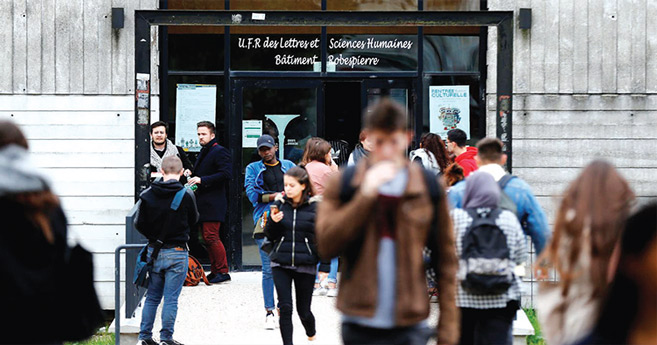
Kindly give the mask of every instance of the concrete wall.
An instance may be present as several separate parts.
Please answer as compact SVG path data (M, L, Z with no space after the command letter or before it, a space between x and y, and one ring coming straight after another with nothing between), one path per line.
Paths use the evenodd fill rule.
M562 193L567 186L592 159L603 158L613 162L630 183L642 203L657 197L657 156L653 150L657 145L657 24L657 2L650 0L564 0L556 1L534 0L489 0L489 10L512 10L517 12L519 8L532 8L532 26L530 30L521 30L516 27L514 43L513 172L528 182L546 210L551 224ZM495 135L496 30L492 28L489 32L487 99L489 135Z
M9 118L21 125L30 141L32 155L37 163L52 179L55 192L60 196L69 222L69 237L79 239L82 244L94 253L96 286L104 309L113 309L114 249L125 241L125 217L134 203L134 13L136 9L156 9L159 0L2 0L0 6L0 118ZM157 73L158 56L156 31L153 29L152 64L153 117L157 119L159 84ZM122 29L111 29L111 7L125 7L125 23Z

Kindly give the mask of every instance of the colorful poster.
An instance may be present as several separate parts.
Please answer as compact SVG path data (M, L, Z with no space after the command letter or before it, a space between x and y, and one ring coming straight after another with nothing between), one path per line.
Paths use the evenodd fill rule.
M216 118L216 106L217 90L216 85L196 84L177 84L176 97L176 123L175 144L182 147L186 151L199 152L201 148L197 136L197 123L201 121L210 121L214 123Z
M470 103L469 86L465 85L457 85L455 86L430 86L429 97L430 131L441 136L445 140L448 131L454 129L458 128L464 131L469 139L470 137Z

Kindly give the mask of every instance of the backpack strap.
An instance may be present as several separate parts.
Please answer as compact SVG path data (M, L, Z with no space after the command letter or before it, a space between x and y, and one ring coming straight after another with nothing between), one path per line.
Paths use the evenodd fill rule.
M505 174L498 182L499 187L500 187L503 191L506 186L512 179L516 178L516 176L509 174Z

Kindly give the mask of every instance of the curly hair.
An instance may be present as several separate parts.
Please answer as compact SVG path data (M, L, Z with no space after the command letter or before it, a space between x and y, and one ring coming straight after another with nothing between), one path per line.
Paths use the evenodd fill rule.
M441 172L444 172L448 166L452 162L447 151L445 143L439 135L432 133L424 133L420 139L420 146L433 154L436 160Z

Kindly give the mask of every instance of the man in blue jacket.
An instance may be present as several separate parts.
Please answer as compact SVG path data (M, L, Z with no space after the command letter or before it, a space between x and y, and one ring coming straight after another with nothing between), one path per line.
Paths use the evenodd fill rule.
M278 149L272 136L265 134L258 138L257 143L258 153L262 160L251 163L246 167L245 184L246 193L254 208L253 218L255 226L254 237L259 249L264 241L264 235L262 231L265 225L270 206L274 202L276 195L284 191L283 176L286 171L295 166L293 162L286 160L278 160L276 153ZM259 250L262 263L262 286L266 312L265 329L275 329L275 318L273 312L275 307L274 298L274 286L269 256L266 252Z
M225 220L227 209L227 200L226 196L227 184L232 175L232 162L230 152L225 148L218 144L215 135L215 127L213 123L208 121L202 121L197 124L197 134L202 148L194 166L193 177L188 180L188 185L197 185L196 195L200 216L199 220L203 238L206 244L211 263L211 274L207 277L211 283L220 283L231 280L229 273L225 248L219 235L221 225Z
M505 185L503 191L516 206L516 214L521 223L524 233L530 237L533 243L537 255L542 252L550 235L549 227L546 215L533 194L528 184L519 178L514 176ZM475 157L479 170L491 174L495 180L499 182L506 174L502 166L506 163L507 156L502 152L503 144L498 138L484 138L478 142L477 147L478 151ZM467 179L452 187L448 194L451 206L454 208L462 208L462 202L466 187Z

